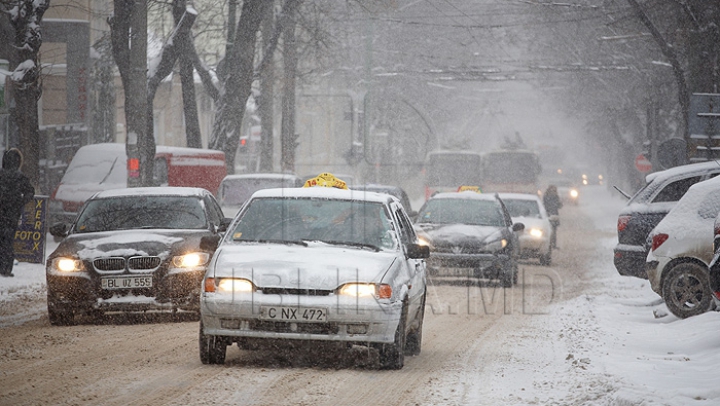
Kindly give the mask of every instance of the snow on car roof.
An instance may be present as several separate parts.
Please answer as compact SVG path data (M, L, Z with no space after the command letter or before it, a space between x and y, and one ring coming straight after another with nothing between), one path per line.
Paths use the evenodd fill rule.
M720 168L720 159L715 161L712 161L683 165L675 167L662 171L651 173L646 176L646 183L649 183L657 178L669 178L677 175L689 173L697 171L698 172L702 172L709 169Z
M125 155L126 145L122 143L100 143L98 144L91 144L80 147L84 151L89 151L111 155ZM186 155L206 155L209 153L218 153L223 151L204 149L170 146L156 145L156 153L172 153Z
M512 193L499 193L500 198L503 199L529 200L539 200L539 197L535 194Z
M382 203L387 203L395 199L389 195L375 192L361 191L346 189L346 190L328 187L310 187L306 188L302 188L281 188L265 189L258 191L253 194L252 198L265 197L281 197L300 198L304 197L333 199L344 200L357 200Z
M299 177L295 175L291 174L271 173L254 173L250 174L239 174L227 175L223 180L248 179L299 179Z
M139 187L137 188L126 188L106 190L97 193L93 198L107 198L114 197L137 196L194 196L201 197L209 192L202 188L190 187Z
M451 192L439 193L432 196L431 199L465 199L488 200L495 200L495 194L485 194L479 193L472 191L465 191L461 192Z

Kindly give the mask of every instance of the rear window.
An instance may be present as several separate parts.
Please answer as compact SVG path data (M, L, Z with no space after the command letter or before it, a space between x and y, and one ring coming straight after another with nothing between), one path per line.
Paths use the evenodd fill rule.
M656 196L653 200L654 203L665 202L675 202L681 199L683 196L691 186L700 181L701 177L699 176L676 180L666 185Z
M249 199L253 193L259 190L271 188L290 188L297 187L297 183L295 179L291 178L278 178L274 179L262 178L239 178L237 179L225 179L220 186L220 204L224 206L237 206L241 205Z

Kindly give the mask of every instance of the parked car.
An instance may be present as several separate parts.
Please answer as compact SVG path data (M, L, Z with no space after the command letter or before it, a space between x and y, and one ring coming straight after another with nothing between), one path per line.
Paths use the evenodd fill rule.
M647 258L646 269L651 288L664 299L669 310L678 317L684 318L706 312L713 303L712 294L709 283L708 267L713 257L713 228L720 209L720 178L715 178L692 185L677 204L650 233L651 249Z
M388 194L393 196L397 198L403 206L408 214L412 217L417 213L413 212L409 198L405 191L401 188L397 186L386 185L376 184L366 184L364 185L351 186L352 189L355 190L375 192Z
M202 286L199 345L201 362L208 364L224 364L227 346L235 343L244 350L304 342L363 346L378 350L380 368L397 369L403 368L405 355L420 354L426 290L425 260L429 255L429 247L419 245L410 221L403 207L392 197L385 194L347 190L345 183L332 181L330 174L321 174L324 179L316 184L337 185L346 189L318 186L293 189L269 189L256 192L238 214L213 256Z
M714 305L716 309L720 309L720 215L715 218L713 232L714 232L713 245L714 256L709 265L709 288L713 295Z
M618 243L614 249L614 264L618 272L622 275L646 278L645 265L650 246L647 242L649 233L665 216L692 185L720 174L720 160L680 166L646 175L646 185L633 196L619 214L617 223Z
M541 265L549 266L552 261L552 251L550 240L552 229L549 216L548 216L542 201L536 194L520 194L500 193L500 197L504 203L514 223L520 223L524 224L524 231L518 236L520 255L523 258L538 258Z
M267 173L255 173L251 174L247 174L227 175L221 182L218 193L218 199L225 215L229 217L234 217L243 204L250 198L253 193L261 189L276 188L290 188L301 187L304 183L299 177L291 174Z
M75 221L69 225L62 223L51 228L52 235L65 238L46 260L47 299L48 313L52 325L64 325L73 323L74 315L81 312L96 315L109 311L173 311L182 310L198 312L200 288L212 251L199 247L202 237L220 235L231 221L224 218L218 203L208 190L197 188L165 187L108 190L97 193L86 201Z
M428 200L419 211L415 223L431 237L433 248L428 263L428 274L434 277L446 278L452 281L477 281L481 279L493 279L501 281L504 287L510 287L517 282L518 272L517 259L519 255L519 245L517 233L525 228L522 223L513 223L511 216L499 196L468 191L452 193L438 193Z
M125 144L115 143L102 143L83 146L76 152L60 182L50 197L48 207L49 225L61 222L69 223L73 221L84 202L91 196L100 191L127 187L128 174L126 148ZM222 151L163 146L157 146L154 164L154 186L176 186L205 188L213 194L216 194L221 181L227 173L225 165L225 156Z

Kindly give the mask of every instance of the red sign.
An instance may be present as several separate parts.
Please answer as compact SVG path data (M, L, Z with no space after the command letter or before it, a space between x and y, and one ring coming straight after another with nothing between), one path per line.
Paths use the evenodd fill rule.
M650 161L642 154L640 154L636 156L635 161L635 166L638 171L642 173L647 173L651 171L652 169L652 165Z

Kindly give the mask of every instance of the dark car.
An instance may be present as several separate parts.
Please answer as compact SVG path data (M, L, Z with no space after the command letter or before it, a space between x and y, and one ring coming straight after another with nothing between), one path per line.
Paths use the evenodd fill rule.
M397 198L406 211L411 217L415 214L412 210L409 198L405 191L401 188L397 186L386 185L378 184L367 184L363 185L353 186L350 188L354 190L367 191L388 194L393 196Z
M633 196L619 214L617 225L618 237L618 243L614 249L614 264L617 270L621 275L632 276L647 279L645 267L646 260L650 247L648 236L653 229L669 212L692 185L720 174L720 160L700 163L685 165L650 174L646 178L646 185Z
M499 279L504 287L510 287L517 282L519 247L517 232L525 229L522 223L513 224L510 214L498 195L482 194L470 191L454 193L439 193L427 201L419 211L415 223L430 236L433 246L428 263L428 274L437 279L448 279L454 281L470 281L482 279Z
M100 315L107 311L181 310L199 312L199 296L201 282L212 254L211 250L201 248L201 238L217 235L225 230L230 220L223 217L220 206L209 191L198 188L168 187L111 190L97 193L84 204L74 223L56 225L50 230L54 236L65 237L46 262L47 300L49 318L52 325L71 324L76 313Z

